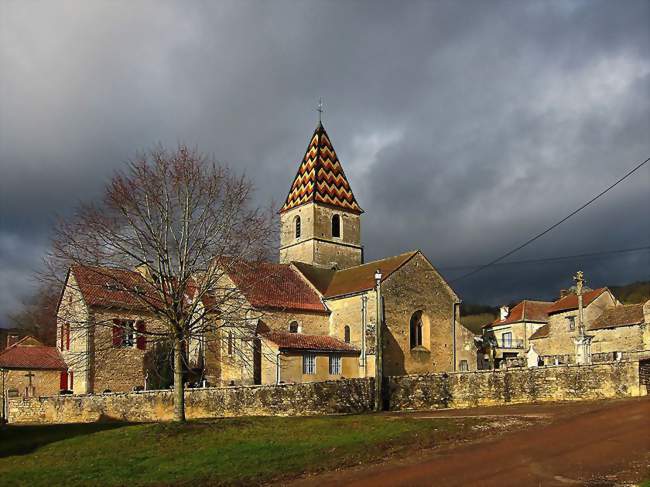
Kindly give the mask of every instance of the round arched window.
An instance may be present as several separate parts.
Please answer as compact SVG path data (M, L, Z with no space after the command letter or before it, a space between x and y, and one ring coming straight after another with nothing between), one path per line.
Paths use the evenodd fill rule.
M344 328L344 340L346 343L350 343L351 339L350 332L350 327L346 325Z
M292 321L289 325L289 332L292 333L299 333L300 329L299 324L297 321Z
M296 216L295 219L295 239L300 238L301 234L301 221L300 216Z
M340 237L341 235L341 222L340 215L336 214L332 216L332 236L335 237Z
M421 310L414 312L410 320L410 349L423 345L422 338L423 340L423 329L422 316L423 312Z

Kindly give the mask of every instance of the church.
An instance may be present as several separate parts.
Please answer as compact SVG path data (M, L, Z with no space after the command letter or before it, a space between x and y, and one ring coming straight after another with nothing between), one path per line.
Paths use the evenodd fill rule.
M242 266L230 276L234 285L258 278L260 286L246 286L246 298L252 307L260 311L256 343L250 350L252 357L240 357L235 351L236 333L226 332L225 347L221 346L218 373L210 377L211 382L266 384L328 380L344 377L374 377L377 352L376 327L382 321L382 367L384 376L476 369L477 353L472 333L459 323L459 297L421 251L416 250L365 263L361 235L363 210L357 201L327 132L320 121L312 136L280 213L280 248L279 263Z
M477 355L473 334L459 323L459 298L422 252L416 250L365 263L361 235L362 211L324 126L318 122L280 212L280 245L278 262L239 262L224 271L225 287L238 290L251 313L239 324L220 323L214 337L194 337L186 345L188 376L198 383L217 386L294 383L352 378L375 377L377 356L377 327L380 322L382 375L386 376L476 369ZM138 307L139 301L123 289L146 289L149 277L138 270L105 269L101 272L80 265L70 267L58 309L57 346L69 368L62 376L62 387L76 394L126 391L167 387L151 378L157 376L155 347L141 331L155 329L157 320ZM84 327L72 331L69 324L89 321L105 323L132 323L129 327ZM106 276L111 276L111 285L106 285Z

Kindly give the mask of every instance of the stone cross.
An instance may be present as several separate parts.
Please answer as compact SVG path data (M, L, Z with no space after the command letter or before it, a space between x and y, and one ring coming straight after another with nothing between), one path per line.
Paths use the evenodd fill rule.
M577 271L576 275L572 278L576 281L576 293L578 296L582 295L583 286L585 281L584 280L584 275L583 271Z

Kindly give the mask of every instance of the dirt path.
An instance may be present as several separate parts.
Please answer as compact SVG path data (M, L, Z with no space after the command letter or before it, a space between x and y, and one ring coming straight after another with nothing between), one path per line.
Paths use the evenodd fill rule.
M432 451L415 462L393 462L330 473L300 480L294 486L355 486L359 487L406 486L511 486L624 485L626 481L650 478L650 397L631 400L573 404L526 406L515 406L507 408L483 408L475 410L424 412L414 414L425 417L466 416L509 416L540 416L548 418L545 422L524 430L506 434L496 439Z

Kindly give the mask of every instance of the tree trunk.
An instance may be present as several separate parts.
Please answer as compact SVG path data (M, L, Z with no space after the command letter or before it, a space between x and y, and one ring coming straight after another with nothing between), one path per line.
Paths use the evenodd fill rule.
M186 420L185 415L184 389L183 372L182 343L180 339L176 338L174 341L174 421L183 422Z

